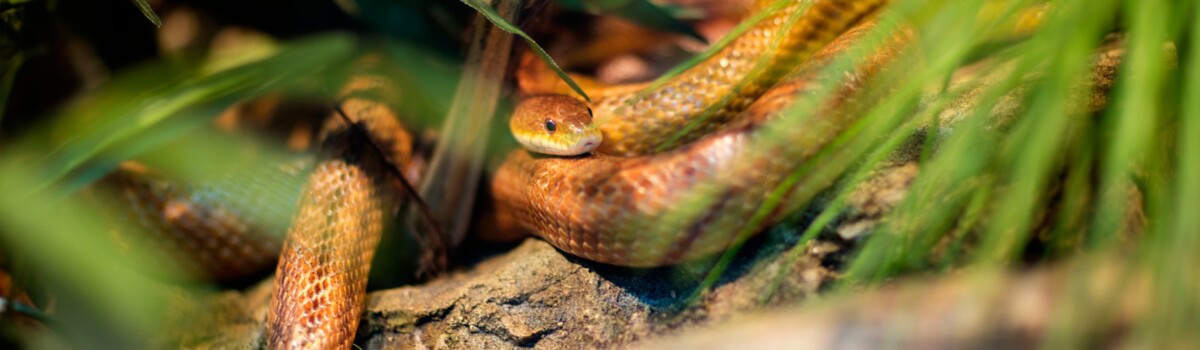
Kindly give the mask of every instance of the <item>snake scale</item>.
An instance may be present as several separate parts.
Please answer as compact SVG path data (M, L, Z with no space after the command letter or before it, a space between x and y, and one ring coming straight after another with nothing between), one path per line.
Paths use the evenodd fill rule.
M659 266L710 255L739 240L738 230L758 231L788 212L787 206L777 208L754 227L745 227L760 205L785 178L850 123L848 113L819 113L800 127L781 129L771 126L797 97L810 92L816 80L845 84L839 96L847 95L889 56L879 53L856 71L828 75L819 74L827 58L844 51L873 26L869 18L886 0L789 0L714 55L663 84L616 87L589 105L564 95L541 95L520 105L516 113L539 115L533 126L543 126L541 116L593 115L604 140L592 155L560 157L541 156L522 150L513 151L494 174L491 186L497 231L528 231L568 253L599 262L627 266ZM266 331L268 348L350 348L364 306L365 282L372 256L384 229L400 203L397 174L388 164L406 165L413 140L398 124L395 111L383 103L354 94L364 90L387 90L385 77L356 78L343 91L340 109L325 126L317 162L304 184L300 204L280 253ZM192 225L197 216L165 218L170 198L141 195L148 187L126 186L126 197L157 205L165 213L141 212L142 220L164 228ZM684 127L696 128L660 153L661 142ZM242 251L225 245L242 241L229 239L209 244L225 251ZM763 9L775 1L763 0L757 8ZM236 258L238 254L224 253L215 256Z
M398 171L389 172L389 164L408 164L411 154L411 137L387 105L369 98L360 97L362 91L387 90L386 79L356 78L343 90L340 108L327 122L319 138L322 142L316 166L303 188L299 208L283 246L275 276L275 285L267 320L268 349L320 348L349 348L365 303L366 285L370 264L389 218L397 214L401 187Z

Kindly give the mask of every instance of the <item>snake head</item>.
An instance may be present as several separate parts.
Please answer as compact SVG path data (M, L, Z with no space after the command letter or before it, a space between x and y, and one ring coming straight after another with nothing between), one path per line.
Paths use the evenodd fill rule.
M581 155L590 152L600 145L602 138L601 132L593 126L591 109L583 102L565 95L539 95L527 99L518 104L510 120L510 128L516 140L526 149L538 153L566 156Z

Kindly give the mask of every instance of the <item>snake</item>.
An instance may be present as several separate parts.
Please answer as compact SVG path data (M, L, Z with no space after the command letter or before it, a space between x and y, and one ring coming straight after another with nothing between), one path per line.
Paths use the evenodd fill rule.
M366 285L371 263L388 221L398 212L403 172L389 164L409 164L413 138L399 122L393 108L376 99L364 97L363 92L385 90L382 96L389 96L385 79L360 78L353 79L343 90L340 106L322 129L318 162L302 189L299 206L283 245L275 275L275 285L267 318L267 344L270 349L336 348L345 349L351 346L360 316L365 307Z
M509 119L515 137L524 147L538 152L559 155L575 155L594 150L598 153L621 156L639 156L669 150L671 145L663 145L662 140L674 139L673 145L682 145L715 131L738 115L802 61L883 4L886 0L796 1L759 0L751 11L767 14L714 54L661 84L648 83L604 86L586 80L590 95L598 95L588 106L595 124L589 127L570 126L587 132L558 133L551 129L562 123L549 117L544 123L530 123L519 117ZM533 76L520 84L530 94L563 92L561 86ZM536 99L525 103L538 104L538 108L560 108ZM603 135L604 142L598 142L599 135Z
M769 137L764 124L777 118L800 95L807 93L819 62L793 73L799 61L824 62L862 36L872 25L864 20L887 1L819 1L791 2L746 31L719 52L659 86L645 85L642 91L631 94L629 86L618 86L619 92L602 92L591 104L566 94L536 94L518 104L509 123L515 138L530 151L512 152L497 170L490 188L498 206L497 225L505 230L522 230L537 235L562 251L597 262L623 266L648 267L674 264L711 255L728 247L738 238L738 230L757 232L761 227L744 227L776 187L846 124L831 117ZM653 141L669 138L672 132L691 127L698 136L684 136L686 146L657 151ZM777 210L759 225L774 223L789 210ZM766 148L765 138L783 139L789 142Z
M840 95L850 95L874 68L822 75L823 62L853 46L874 25L870 18L888 0L761 0L757 8L766 15L707 59L664 82L611 87L589 103L564 94L537 93L519 103L509 124L519 142L548 156L521 149L512 151L495 171L490 186L496 231L528 232L573 255L604 264L640 267L668 265L712 255L742 238L739 231L756 232L792 210L782 205L754 224L750 222L761 204L787 177L854 120L850 113L818 113L800 127L775 127L795 101L826 81L844 82ZM266 344L271 349L322 348L350 348L365 304L366 277L376 245L402 200L399 170L410 158L412 138L399 123L395 108L359 92L381 90L383 96L398 93L387 89L386 76L354 79L342 92L338 110L323 127L320 150L302 189L298 208L279 252L274 289L266 321ZM162 206L170 198L146 196L136 187L126 187L126 196ZM865 66L879 67L890 54L879 54ZM188 220L157 219L159 226L187 224ZM685 128L690 132L675 138L678 145L660 144ZM847 99L835 99L829 110ZM141 216L167 215L142 212Z

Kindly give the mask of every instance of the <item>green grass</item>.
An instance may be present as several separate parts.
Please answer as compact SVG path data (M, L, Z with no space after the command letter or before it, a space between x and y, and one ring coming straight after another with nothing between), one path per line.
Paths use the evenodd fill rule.
M967 269L1014 269L1076 260L1085 271L1116 261L1128 276L1147 276L1153 295L1149 313L1129 333L1135 344L1153 347L1197 341L1191 333L1200 316L1200 284L1196 277L1200 253L1200 91L1200 7L1192 0L1057 0L1037 31L1010 38L1013 16L1039 1L1009 1L996 6L985 0L936 1L896 0L879 31L865 42L879 42L904 22L918 37L903 56L870 83L853 124L788 179L787 188L795 187L794 203L770 197L753 220L760 220L778 204L793 209L833 187L830 199L801 236L812 240L840 215L851 189L915 132L924 131L926 145L919 173L905 198L859 246L835 293L887 283L903 276L936 274ZM228 106L269 93L321 97L344 76L335 67L347 64L355 53L354 38L324 34L283 44L263 57L217 71L155 63L126 72L47 117L45 124L0 147L0 243L22 263L42 275L48 287L71 291L93 309L91 316L65 320L76 336L90 337L82 328L97 324L118 325L119 338L142 339L161 331L160 313L165 298L150 276L170 275L170 268L147 270L141 267L170 265L132 257L107 239L110 228L101 205L79 199L82 188L126 159L152 159L164 172L204 178L229 169L195 165L220 162L248 148L262 149L267 158L282 157L256 139L229 145L198 130ZM1093 112L1084 107L1093 60L1109 33L1123 32L1124 62L1105 109ZM456 77L437 68L400 71L399 81L417 94L408 103L434 119L444 115ZM1046 348L1088 344L1087 331L1112 315L1110 310L1081 302L1063 306ZM819 89L775 127L801 127L833 89ZM409 65L435 60L433 66L453 67L453 60L416 50L396 49L392 57ZM827 70L835 72L853 67L872 48L864 47L834 61ZM955 71L974 63L978 80L951 87ZM976 109L955 110L968 88L978 89ZM151 152L167 144L196 151L179 157ZM1008 103L1022 107L1000 119L991 107ZM769 137L762 142L787 144L791 140ZM962 118L939 119L952 109ZM1087 284L1085 272L1071 284ZM1144 222L1128 213L1144 213ZM993 16L976 16L986 8Z

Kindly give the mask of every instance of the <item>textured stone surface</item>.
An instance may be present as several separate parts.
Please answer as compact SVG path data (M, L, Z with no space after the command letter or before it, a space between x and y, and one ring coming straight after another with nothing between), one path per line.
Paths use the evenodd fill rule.
M372 293L369 297L368 311L360 328L358 343L369 349L512 348L611 348L766 307L814 294L832 274L820 260L837 249L832 243L817 243L804 246L794 255L787 254L785 239L793 233L778 232L752 244L761 251L738 257L710 292L689 301L714 260L679 267L650 269L631 269L596 264L567 256L542 241L530 239L509 253L484 261L470 270L417 287L407 287ZM777 293L763 293L773 287Z
M515 249L483 261L466 270L421 285L371 292L355 344L367 349L528 348L613 348L627 345L791 303L816 294L823 285L834 277L830 267L839 263L840 244L822 240L796 247L797 232L779 227L747 243L707 293L695 293L718 258L668 268L634 269L598 264L566 255L540 240L528 239ZM169 345L188 348L253 348L263 346L263 324L271 289L269 279L242 292L230 291L212 294L200 302L181 303L178 324L188 330L181 334L170 336Z

